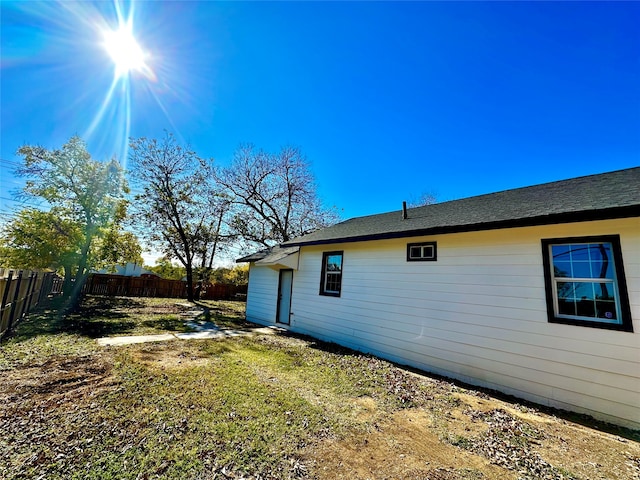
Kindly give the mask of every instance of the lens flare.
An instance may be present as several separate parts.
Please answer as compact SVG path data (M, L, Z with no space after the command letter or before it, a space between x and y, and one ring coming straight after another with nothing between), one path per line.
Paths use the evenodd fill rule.
M130 4L128 14L124 14L122 5L118 0L114 0L114 5L117 16L117 26L114 30L105 26L99 29L103 40L102 45L114 64L114 75L112 83L103 101L101 106L87 130L87 136L91 136L100 125L107 111L115 107L118 112L119 121L113 126L117 131L114 136L118 138L119 154L122 165L126 166L128 154L128 142L131 126L131 88L132 74L140 74L150 81L155 82L157 79L154 72L149 63L150 54L144 50L137 40L133 32L133 23L134 13L133 4Z
M120 27L118 30L105 32L104 37L104 46L114 63L116 68L116 76L120 77L126 75L133 70L142 70L145 64L145 54L131 32L126 28Z
M2 55L2 67L23 64L47 79L33 95L38 101L47 102L54 94L61 105L55 111L51 136L58 137L78 133L100 157L109 158L115 156L126 168L130 134L143 135L153 126L163 124L178 132L170 107L178 97L181 107L190 106L191 92L195 91L193 83L201 78L188 62L195 64L195 56L176 55L184 45L190 45L191 36L181 30L178 36L170 28L174 24L166 17L171 11L170 2L159 4L134 0L79 1L51 0L47 2L11 2L7 7L23 23L14 29L15 43ZM133 132L133 125L138 125L139 131Z

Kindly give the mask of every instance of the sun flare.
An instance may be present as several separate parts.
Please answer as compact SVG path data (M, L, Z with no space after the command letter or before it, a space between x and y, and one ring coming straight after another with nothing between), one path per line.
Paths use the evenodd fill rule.
M121 26L118 30L105 32L104 35L104 46L114 63L116 71L116 77L120 77L125 76L134 71L144 72L146 70L145 53L138 43L130 30Z

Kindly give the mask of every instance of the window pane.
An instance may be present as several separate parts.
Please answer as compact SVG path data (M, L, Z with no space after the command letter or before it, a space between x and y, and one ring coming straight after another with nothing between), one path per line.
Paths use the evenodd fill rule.
M592 278L591 267L590 262L577 261L572 263L573 270L572 274L573 278Z
M603 262L597 261L592 263L592 278L605 278L613 280L614 279L613 268L613 264L610 262Z
M413 246L411 247L410 248L410 258L420 258L421 254L421 247L417 246Z
M578 316L587 317L595 317L595 297L592 283L584 283L575 283L576 313Z
M331 256L327 256L327 271L341 271L342 257L342 255L329 255Z
M423 247L423 258L433 258L433 246L431 245L427 245Z
M599 300L603 300L614 301L614 287L613 283L609 282L608 283L600 283L594 284L595 290L595 298Z
M611 253L611 243L601 243L599 244L590 244L590 251L591 259L595 261L613 261Z
M573 282L558 282L557 286L558 308L558 314L569 315L576 315L575 302L575 288Z
M562 315L575 315L575 304L576 303L571 300L559 300L558 307L558 313Z
M575 292L574 282L558 282L557 287L557 294L559 299L574 299L575 297L574 290Z
M596 314L597 318L604 319L612 321L617 321L617 317L615 305L615 302L611 301L602 301L596 300Z
M570 261L570 254L569 256L570 249L570 245L552 245L552 255L555 264L555 260L564 261Z
M586 244L580 244L576 245L571 245L571 258L573 261L580 260L589 260L589 246Z
M572 271L570 262L554 262L554 277L572 277Z
M595 318L595 305L593 301L583 299L576 302L576 312L577 316Z
M592 302L595 300L594 290L593 288L594 284L585 282L574 282L574 297L579 300L588 300Z

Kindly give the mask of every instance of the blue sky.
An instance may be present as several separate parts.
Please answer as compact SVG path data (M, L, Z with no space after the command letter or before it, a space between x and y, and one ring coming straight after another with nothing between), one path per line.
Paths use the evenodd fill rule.
M77 133L85 139L94 158L124 157L127 136L161 137L166 129L192 145L199 155L226 164L239 144L249 142L269 151L285 145L298 145L310 160L323 202L337 207L344 218L401 209L401 202L431 192L441 201L640 165L640 3L636 2L463 2L143 2L139 3L85 2L1 2L1 110L0 211L5 219L18 207L11 192L21 185L11 172L17 147L25 143L57 148ZM132 18L134 34L148 55L149 74L132 73L127 82L119 81L107 99L115 69L102 44L100 29L117 27L116 5Z

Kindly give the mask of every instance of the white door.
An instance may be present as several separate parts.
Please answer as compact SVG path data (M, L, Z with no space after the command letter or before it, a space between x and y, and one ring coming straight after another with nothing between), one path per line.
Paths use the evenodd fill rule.
M291 298L292 288L293 270L285 269L280 270L278 296L278 301L277 322L289 325L290 321L290 316Z

